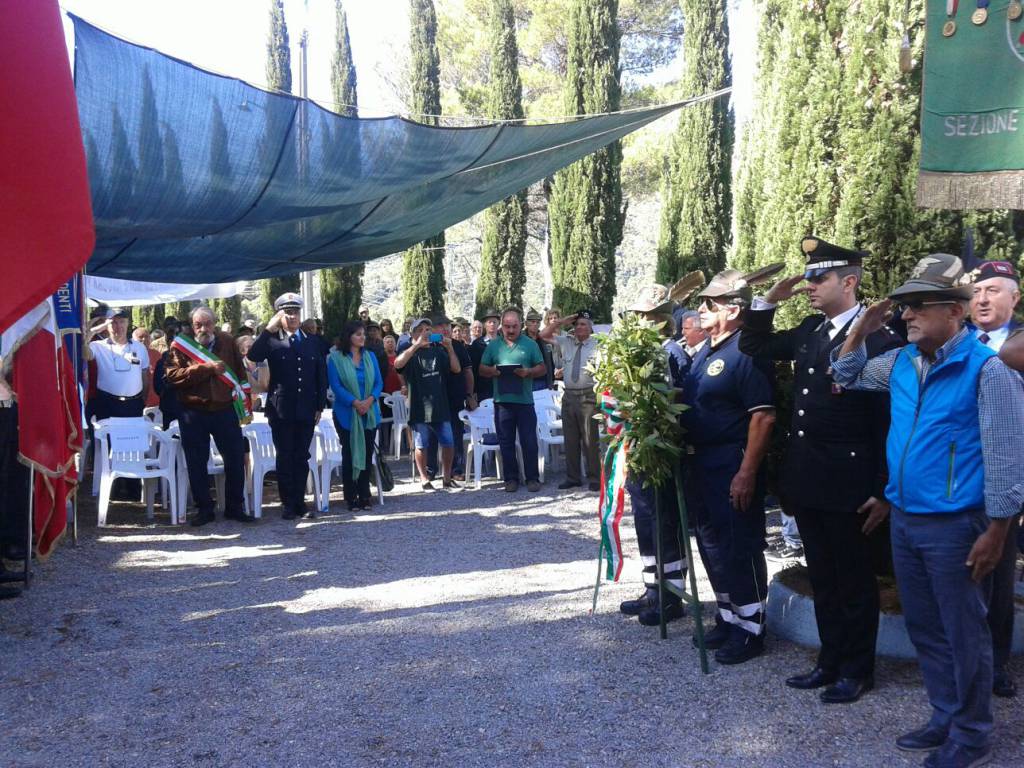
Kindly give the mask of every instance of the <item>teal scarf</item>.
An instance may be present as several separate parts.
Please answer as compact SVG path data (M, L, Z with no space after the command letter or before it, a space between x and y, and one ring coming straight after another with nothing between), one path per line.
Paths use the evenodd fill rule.
M364 382L363 393L359 392L356 368L350 356L334 350L330 356L344 388L358 400L364 399L372 393L375 382L375 369L372 363L365 363L367 355L374 353L363 350L362 356L364 371ZM366 469L365 437L357 427L364 423L353 403L351 416L350 443L349 448L352 458L352 477L356 480L361 472ZM373 429L379 426L375 411L372 406L365 416L364 429Z

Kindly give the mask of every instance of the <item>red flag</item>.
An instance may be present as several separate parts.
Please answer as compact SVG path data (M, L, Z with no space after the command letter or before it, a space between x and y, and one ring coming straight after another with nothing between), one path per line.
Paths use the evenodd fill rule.
M95 240L87 172L69 59L57 0L27 0L3 5L3 43L0 47L0 186L0 250L3 254L4 279L0 283L0 332L52 294L68 278L83 267L92 252Z
M79 403L73 367L63 345L59 344L53 332L51 314L50 321L21 343L15 353L11 385L18 397L19 411L19 457L35 469L34 500L34 536L37 556L45 559L65 532L67 523L66 503L78 480L74 461L75 453L81 449L82 438L79 428Z

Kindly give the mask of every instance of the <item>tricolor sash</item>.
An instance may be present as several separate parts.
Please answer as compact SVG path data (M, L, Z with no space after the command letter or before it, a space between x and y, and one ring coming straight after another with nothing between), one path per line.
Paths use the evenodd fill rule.
M599 514L601 525L601 556L607 556L606 580L618 581L622 569L623 555L619 527L624 510L625 486L627 471L627 439L612 439L603 460ZM606 431L612 438L618 438L626 428L626 422L618 408L617 400L607 391L600 394L599 409L605 415Z
M251 403L251 387L247 381L241 382L230 367L210 351L190 337L177 335L172 343L171 348L176 349L195 361L201 363L224 363L224 372L216 374L217 378L232 389L232 404L241 425L245 425L252 421Z

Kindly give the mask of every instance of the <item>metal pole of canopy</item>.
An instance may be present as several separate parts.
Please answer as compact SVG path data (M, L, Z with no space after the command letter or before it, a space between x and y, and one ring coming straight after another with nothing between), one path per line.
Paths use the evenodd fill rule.
M300 105L299 118L300 122L299 145L299 171L301 180L305 183L308 173L308 128L307 109L308 87L308 30L304 27L301 35L300 42L301 55L300 60L300 95L303 101ZM302 271L300 275L300 291L305 309L305 318L316 316L317 311L314 306L313 271ZM301 221L300 226L300 233L303 237L306 233L306 221Z

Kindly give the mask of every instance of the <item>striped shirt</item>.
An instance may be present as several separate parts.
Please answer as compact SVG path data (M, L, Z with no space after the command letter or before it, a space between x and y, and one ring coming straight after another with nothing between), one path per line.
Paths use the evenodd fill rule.
M984 488L986 513L993 518L1005 518L1017 514L1024 503L1024 428L1024 386L1020 377L995 356L983 365L979 379L977 403L984 468ZM901 349L893 349L868 360L864 343L843 357L837 357L839 350L833 351L832 373L835 381L851 389L888 392L891 373ZM937 350L933 360L920 355L919 378L923 382L932 366L942 362L957 346L972 335L968 329L963 328Z

